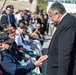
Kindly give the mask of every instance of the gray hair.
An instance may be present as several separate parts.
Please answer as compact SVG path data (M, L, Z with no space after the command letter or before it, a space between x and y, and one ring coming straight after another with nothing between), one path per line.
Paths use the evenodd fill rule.
M64 14L66 11L63 5L60 3L56 1L56 2L53 3L50 8L51 9L53 14L55 14L55 12L57 12L61 14Z

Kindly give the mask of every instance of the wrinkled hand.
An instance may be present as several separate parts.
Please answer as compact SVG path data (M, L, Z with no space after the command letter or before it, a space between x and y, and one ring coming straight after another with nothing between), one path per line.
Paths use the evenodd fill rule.
M38 67L42 65L42 61L38 61L40 60L37 61L33 64L37 67Z
M48 56L46 55L41 56L38 60L40 61L44 61L47 60Z
M25 54L25 58L28 59L31 57L27 54Z

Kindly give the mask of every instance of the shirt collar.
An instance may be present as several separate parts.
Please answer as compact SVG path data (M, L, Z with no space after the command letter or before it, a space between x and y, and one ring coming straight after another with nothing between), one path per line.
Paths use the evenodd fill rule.
M17 29L16 32L17 34L21 34L20 33Z

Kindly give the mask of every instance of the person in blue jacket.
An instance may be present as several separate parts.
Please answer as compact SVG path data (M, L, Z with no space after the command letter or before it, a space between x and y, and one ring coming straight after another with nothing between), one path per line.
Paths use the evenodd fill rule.
M24 74L28 73L35 68L35 67L40 66L42 65L42 61L39 60L34 63L35 64L31 63L27 64L26 66L22 66L19 61L23 58L18 57L17 51L14 51L12 47L11 49L12 45L13 41L14 43L14 39L10 39L7 35L7 34L2 32L1 34L0 32L0 47L2 51L2 56L1 65L3 69L7 72L7 75L26 75Z

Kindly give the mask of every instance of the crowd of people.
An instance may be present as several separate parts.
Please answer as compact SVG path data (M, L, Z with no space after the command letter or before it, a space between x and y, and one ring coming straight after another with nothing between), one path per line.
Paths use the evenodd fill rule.
M48 50L48 54L44 55L42 53L42 47L44 43L45 39L44 36L46 31L47 34L48 24L48 14L47 16L46 12L40 12L38 16L36 13L33 13L28 10L20 10L15 13L14 12L14 8L12 5L8 5L4 11L0 11L0 52L1 56L0 67L0 75L43 75L42 69L41 66L43 63L43 61L47 60L47 66L45 67L47 71L47 74L44 75L76 75L76 18L67 12L64 6L60 3L56 1L50 7L48 11L49 16L51 20L55 24L56 28L56 30L52 37Z
M19 10L16 12L14 12L14 6L12 5L8 5L4 11L0 11L0 56L1 54L0 59L1 57L0 62L0 75L29 75L31 73L33 75L32 73L37 73L37 71L39 75L43 75L42 71L41 73L41 68L40 66L44 63L42 62L48 58L48 56L44 55L42 55L42 47L44 43L45 39L44 36L46 31L47 34L48 30L47 32L48 26L48 14L47 16L46 12L40 12L39 15L28 10ZM38 68L39 70L39 71L37 70Z

